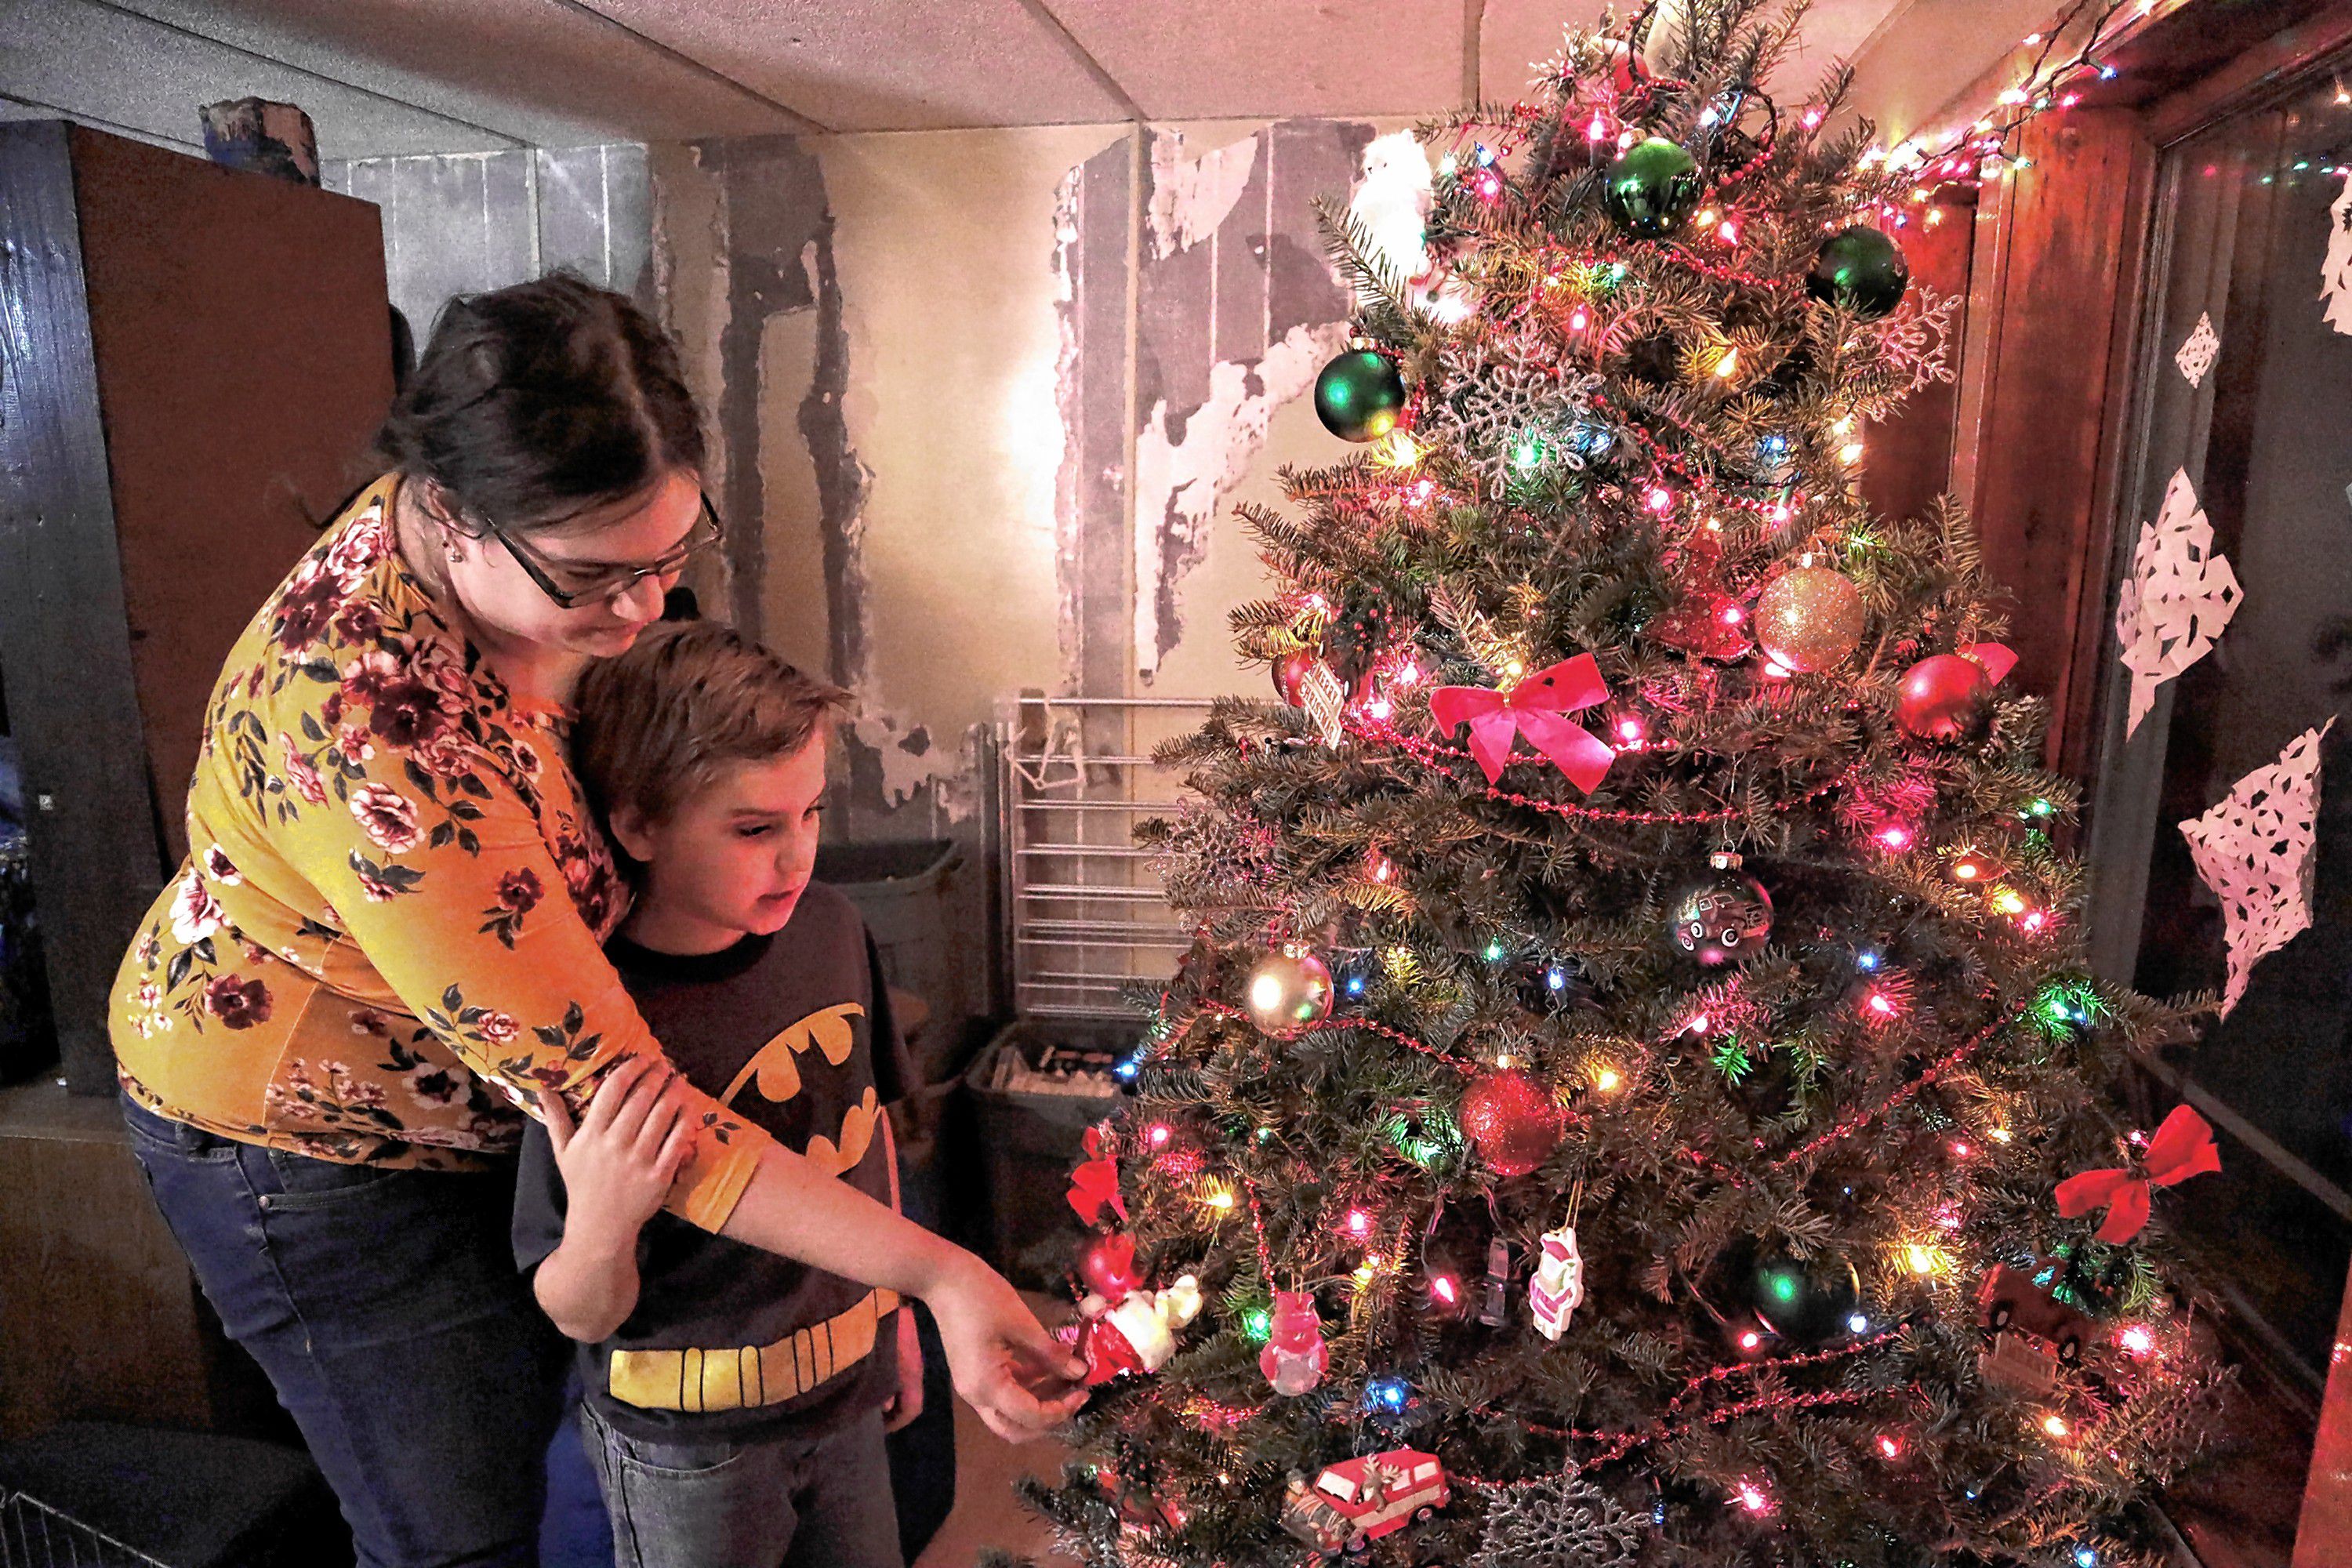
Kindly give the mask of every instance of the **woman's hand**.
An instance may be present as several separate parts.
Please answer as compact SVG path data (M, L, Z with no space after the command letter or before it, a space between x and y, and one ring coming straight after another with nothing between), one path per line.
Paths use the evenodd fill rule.
M603 1255L634 1247L639 1230L660 1207L693 1144L692 1130L684 1118L684 1080L667 1062L642 1055L617 1065L598 1087L588 1110L575 1129L559 1097L541 1092L538 1098L565 1191L565 1242Z
M1024 1442L1043 1435L1075 1414L1089 1395L1081 1383L1085 1363L1046 1331L1007 1280L973 1256L958 1251L961 1263L925 1298L939 1324L954 1386L992 1432L1011 1442Z

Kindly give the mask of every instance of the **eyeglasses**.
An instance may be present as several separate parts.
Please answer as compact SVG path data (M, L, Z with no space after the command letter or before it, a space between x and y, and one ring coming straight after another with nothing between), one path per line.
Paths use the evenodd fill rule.
M482 519L484 530L498 540L539 588L560 607L569 609L616 601L646 577L674 577L692 560L719 545L724 539L723 528L706 491L700 498L700 516L688 536L654 563L639 567L620 567L591 574L573 573L562 563L536 553L493 521Z

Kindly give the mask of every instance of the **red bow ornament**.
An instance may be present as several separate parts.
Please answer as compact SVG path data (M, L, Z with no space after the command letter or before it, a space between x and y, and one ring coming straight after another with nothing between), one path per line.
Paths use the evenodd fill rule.
M1587 795L1599 785L1617 753L1566 716L1606 700L1610 694L1592 655L1588 652L1527 676L1507 693L1487 689L1450 686L1434 689L1430 699L1431 714L1445 734L1469 724L1469 749L1492 785L1510 761L1517 738L1523 736Z
M2196 1174L2219 1172L2220 1163L2211 1128L2196 1111L2185 1104L2174 1108L2149 1142L2142 1165L2144 1176L2125 1169L2106 1168L2084 1172L2059 1184L2054 1193L2062 1217L2078 1218L2104 1205L2107 1212L2095 1237L2112 1245L2129 1241L2140 1232L2149 1217L2152 1188L2176 1184Z
M1066 1197L1083 1223L1090 1226L1098 1223L1103 1207L1108 1206L1123 1223L1129 1217L1119 1192L1117 1162L1102 1154L1102 1129L1089 1127L1081 1142L1090 1158L1073 1169L1071 1184Z

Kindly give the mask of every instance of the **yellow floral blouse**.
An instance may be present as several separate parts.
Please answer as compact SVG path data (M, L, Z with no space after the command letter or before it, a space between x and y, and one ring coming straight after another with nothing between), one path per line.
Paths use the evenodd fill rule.
M439 614L394 548L391 475L356 499L262 607L231 652L213 694L186 811L190 858L157 901L120 969L110 1025L125 1091L152 1111L226 1137L347 1163L480 1169L518 1148L530 1089L560 1089L576 1110L603 1074L626 1057L660 1051L599 945L625 913L626 891L570 770L564 710L526 707ZM741 1195L767 1135L705 1102L699 1140L667 1203L687 1220L715 1231Z

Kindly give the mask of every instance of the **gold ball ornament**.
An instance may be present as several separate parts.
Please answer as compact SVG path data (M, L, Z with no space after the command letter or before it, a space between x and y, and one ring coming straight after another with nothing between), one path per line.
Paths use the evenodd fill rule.
M1801 566L1786 572L1765 589L1756 604L1754 632L1759 645L1772 660L1794 673L1813 673L1833 668L1843 662L1858 647L1864 630L1865 610L1860 591L1847 577L1829 568Z
M1244 1001L1249 1016L1262 1031L1281 1038L1329 1016L1334 1002L1334 984L1330 970L1321 958L1304 949L1285 948L1269 952L1254 966L1246 983Z

